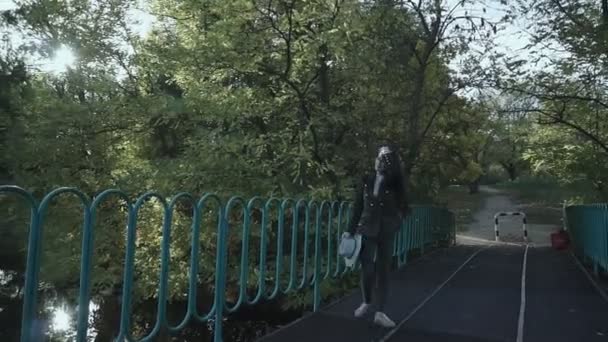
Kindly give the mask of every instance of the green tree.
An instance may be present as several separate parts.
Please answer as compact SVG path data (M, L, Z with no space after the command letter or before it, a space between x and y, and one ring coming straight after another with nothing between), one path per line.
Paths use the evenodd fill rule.
M155 0L148 8L157 20L149 34L141 37L133 30L133 17L138 1L79 1L21 0L18 9L4 16L7 26L33 38L20 49L47 58L60 45L72 47L79 60L64 73L46 74L30 67L18 58L1 57L2 76L10 81L0 84L0 115L11 119L2 121L0 172L12 182L31 190L39 197L58 186L76 186L92 197L105 188L120 188L135 196L153 188L167 195L183 190L198 194L215 191L223 197L234 194L326 198L347 198L353 189L349 186L364 168L370 168L374 145L387 138L401 145L407 173L421 199L449 180L475 183L482 171L487 113L457 93L479 80L479 56L462 62L463 73L456 74L449 63L469 52L471 42L484 44L496 25L465 11L473 3L460 2L453 7L442 1L413 2L337 0L283 0L183 1ZM102 205L96 226L93 297L101 306L95 322L99 342L112 339L119 315L116 294L122 282L121 265L124 255L125 204L113 197ZM45 225L44 260L41 279L49 287L72 299L78 286L82 209L73 197L55 201ZM138 247L136 255L135 324L138 335L146 328L156 294L162 212L158 203L149 202L138 219ZM178 317L185 291L190 237L187 228L192 220L189 204L179 204L174 217L170 286L172 312ZM200 297L208 304L214 264L208 254L201 258ZM213 219L207 217L201 243L207 252L214 249ZM233 294L238 259L231 255L229 293ZM258 255L259 236L254 234L250 255ZM240 236L231 236L230 251L239 250ZM17 212L14 222L25 222L27 212ZM460 158L451 159L451 150L460 152ZM11 257L23 252L8 248Z
M607 69L606 65L607 29L608 8L604 2L584 1L541 1L518 2L515 8L523 16L535 17L530 23L531 42L530 46L532 59L528 62L515 59L508 62L513 73L498 86L519 98L520 108L512 108L513 112L526 113L538 123L533 139L536 150L531 150L527 154L535 169L550 170L563 181L567 181L568 175L564 172L571 172L570 177L574 180L584 173L595 185L596 189L603 191L603 178L597 174L606 170L602 161L608 152L608 129L605 123L608 112L606 85ZM550 147L538 140L539 135L559 145ZM545 158L539 151L547 152ZM536 68L530 65L542 66Z

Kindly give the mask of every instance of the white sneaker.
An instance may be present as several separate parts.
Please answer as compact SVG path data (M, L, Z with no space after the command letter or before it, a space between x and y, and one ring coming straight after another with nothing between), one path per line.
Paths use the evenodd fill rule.
M368 310L370 306L370 304L364 303L362 303L359 308L356 309L354 313L355 317L357 317L358 318L363 316Z
M375 323L386 328L391 328L395 327L395 323L385 314L381 312L376 312L374 320L374 324Z

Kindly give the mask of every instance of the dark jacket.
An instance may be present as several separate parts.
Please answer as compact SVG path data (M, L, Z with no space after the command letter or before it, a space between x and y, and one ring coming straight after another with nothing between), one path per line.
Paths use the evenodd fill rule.
M409 206L406 197L405 189L403 184L391 178L381 186L377 198L373 194L375 174L368 174L363 177L361 182L357 189L350 225L348 231L352 233L358 232L369 237L374 237L378 235L380 231L388 233L394 233L401 227L401 223L405 216L409 211Z

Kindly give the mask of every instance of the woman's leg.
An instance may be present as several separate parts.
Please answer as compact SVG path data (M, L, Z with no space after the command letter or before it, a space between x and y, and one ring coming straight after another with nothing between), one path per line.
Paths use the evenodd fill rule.
M377 249L376 272L377 287L376 288L375 298L377 303L377 309L379 312L383 312L389 293L389 282L390 270L392 262L392 257L394 245L394 233L380 234L378 238Z
M377 244L374 240L364 236L363 241L362 248L360 252L360 259L362 267L361 274L361 287L363 298L365 304L371 304L374 285L375 276L374 253L377 248Z

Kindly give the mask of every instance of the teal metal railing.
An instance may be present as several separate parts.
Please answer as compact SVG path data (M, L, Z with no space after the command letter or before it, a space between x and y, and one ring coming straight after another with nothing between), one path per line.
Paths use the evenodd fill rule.
M215 194L205 194L198 199L187 193L180 193L169 199L155 192L145 193L133 201L125 192L109 189L91 198L75 188L60 188L47 194L39 202L29 191L13 186L0 186L0 195L11 195L21 198L29 207L29 229L21 333L21 342L35 342L32 332L32 325L37 315L37 292L42 254L43 228L49 205L60 196L72 196L81 204L83 217L77 317L77 341L86 342L91 294L91 280L92 258L95 245L95 224L100 206L111 198L121 200L126 206L126 226L125 257L123 269L120 326L117 333L119 341L151 341L162 332L175 333L183 329L192 321L203 323L213 321L215 341L222 341L222 323L225 315L237 311L242 305L253 305L280 295L307 288L313 291L313 310L319 310L321 303L321 283L327 279L340 277L349 272L339 255L337 246L341 235L349 223L351 205L347 202L282 199L272 198L267 200L257 197L247 200L240 197L232 197L225 201ZM131 318L133 311L134 270L138 221L138 215L143 205L152 200L156 200L162 212L162 235L160 255L160 273L158 281L156 323L147 335L134 340L131 331ZM445 208L429 207L414 207L410 216L404 220L395 240L393 254L397 267L403 267L407 262L408 254L415 249L424 254L424 249L437 242L451 242L455 237L455 216ZM187 302L186 312L178 324L172 325L167 320L167 304L170 300L168 288L171 254L172 222L177 203L185 201L191 204L191 240ZM199 254L207 252L200 248L199 240L202 233L211 234L209 230L203 230L203 215L213 210L217 216L213 299L212 307L202 314L197 308L199 261ZM226 298L229 259L238 257L233 264L239 266L236 299L229 302ZM257 257L257 279L249 279L250 260ZM259 243L259 256L249 252L250 241ZM228 250L231 242L240 246L240 252L228 254ZM253 234L251 228L259 224L259 234ZM249 296L252 286L255 294ZM272 244L271 235L277 238Z
M608 272L608 204L591 204L587 205L578 205L566 207L564 221L571 238L575 254L584 261L590 262L596 274L602 269Z

